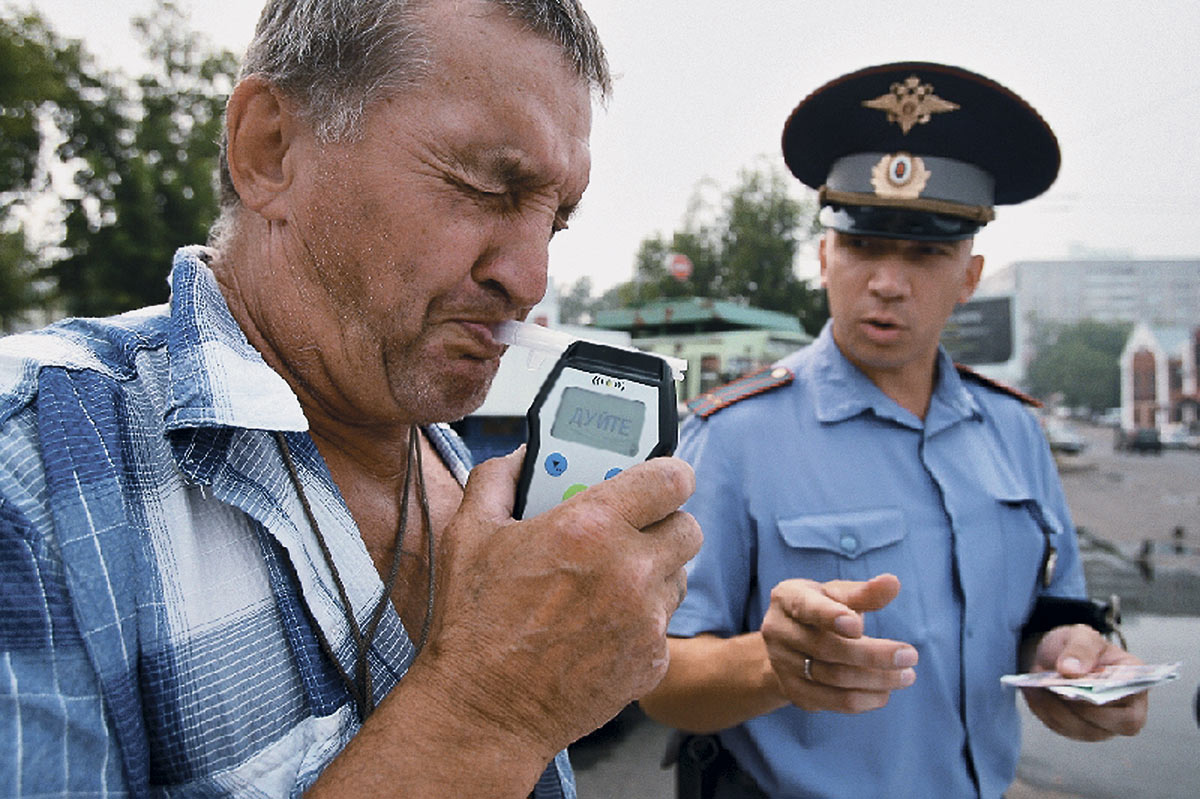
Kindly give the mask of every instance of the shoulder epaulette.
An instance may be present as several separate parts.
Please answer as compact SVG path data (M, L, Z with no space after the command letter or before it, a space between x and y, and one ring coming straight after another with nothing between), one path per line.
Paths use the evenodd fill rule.
M711 390L695 398L688 403L688 408L696 415L706 418L720 410L747 398L790 383L794 380L794 375L789 369L782 367L769 367L760 371L746 375L731 382Z
M1035 398L1028 395L1015 388L988 377L963 364L955 363L956 368L960 374L1019 400L1024 403L1036 408L1042 407L1043 403Z

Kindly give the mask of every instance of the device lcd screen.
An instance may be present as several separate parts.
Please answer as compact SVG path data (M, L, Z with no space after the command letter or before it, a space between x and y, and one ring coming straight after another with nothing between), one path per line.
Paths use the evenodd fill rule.
M551 435L562 440L583 444L627 456L636 456L645 419L645 405L641 402L575 387L569 387L564 390L551 430Z

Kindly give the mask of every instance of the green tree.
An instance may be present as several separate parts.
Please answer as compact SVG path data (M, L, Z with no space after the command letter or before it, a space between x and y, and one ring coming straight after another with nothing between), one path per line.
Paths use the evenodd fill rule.
M37 169L42 137L39 128L39 114L46 104L61 100L64 90L57 64L57 56L61 46L39 17L29 14L19 17L0 17L0 192L7 196L29 190L32 186Z
M725 296L720 289L723 278L720 267L720 257L715 248L714 233L708 230L686 229L674 233L669 239L659 235L645 239L640 243L634 266L634 279L627 292L622 293L631 304L639 304L658 299L691 296ZM687 256L693 265L692 276L682 281L668 273L668 258L675 253Z
M633 282L616 287L602 302L635 305L662 298L695 296L742 301L754 306L794 314L809 332L818 332L828 315L824 294L796 276L794 264L799 246L817 235L816 204L812 199L797 200L789 192L792 182L775 168L743 170L735 187L723 195L718 208L704 200L699 188L694 196L682 229L667 237L659 235L643 239L635 260ZM667 260L670 253L685 254L693 263L693 274L683 281L668 273Z
M1086 407L1096 412L1119 405L1120 399L1119 357L1131 330L1131 325L1085 320L1074 324L1038 326L1034 344L1036 353L1027 370L1026 383L1032 394L1041 397L1060 394L1065 404L1071 407Z
M11 232L0 231L0 331L9 332L39 300L32 277L35 256L27 246L24 231L19 228Z
M591 297L593 286L591 278L584 275L559 294L559 313L561 321L572 324L584 324L593 311L593 302Z
M36 15L5 19L0 27L0 48L7 46L22 56L13 67L0 49L0 69L21 70L14 75L0 72L0 133L0 191L28 191L46 151L45 133L48 126L62 139L53 156L73 172L73 191L63 198L62 240L52 249L62 256L41 267L55 305L71 315L102 315L163 301L169 292L166 283L172 252L183 244L203 242L216 212L215 172L224 102L236 74L237 60L231 52L210 50L189 27L173 0L160 0L149 16L134 21L155 69L135 81L100 69L79 42L61 42ZM6 120L14 119L11 139ZM14 270L0 264L0 274Z
M48 267L59 297L69 314L106 314L165 300L168 294L166 280L173 251L183 244L202 243L217 212L215 175L224 103L236 75L237 59L230 51L209 51L186 25L181 11L171 0L161 0L150 16L134 21L158 70L127 88L105 78L94 78L94 91L81 94L70 129L72 146L63 155L83 159L86 165L75 174L79 196L69 200L64 244L70 255Z
M11 12L0 17L0 331L8 331L40 299L35 287L38 258L28 239L18 210L48 187L48 177L42 163L44 125L56 122L55 112L69 92L63 76L63 65L71 63L78 51L59 41L36 14L17 15Z

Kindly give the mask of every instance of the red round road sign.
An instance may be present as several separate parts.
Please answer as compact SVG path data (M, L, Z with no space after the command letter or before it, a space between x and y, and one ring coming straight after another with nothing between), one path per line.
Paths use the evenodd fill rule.
M676 279L680 281L684 281L691 277L693 270L693 265L690 259L686 255L679 253L669 253L666 258L666 266L669 274Z

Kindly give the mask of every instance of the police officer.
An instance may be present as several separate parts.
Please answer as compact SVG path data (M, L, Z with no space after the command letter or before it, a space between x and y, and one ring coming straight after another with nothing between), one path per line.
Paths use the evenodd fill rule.
M962 68L930 63L895 63L863 69L828 83L799 103L784 127L782 152L792 173L819 193L824 231L818 255L832 317L816 341L768 369L699 398L682 433L680 454L696 468L697 490L687 507L705 530L705 544L689 567L689 594L672 621L669 675L642 705L653 717L685 731L715 734L724 764L707 789L716 796L1001 796L1013 778L1020 747L1015 691L1000 684L1002 674L1049 669L1078 677L1106 664L1141 662L1101 635L1108 627L1088 603L1073 525L1048 447L1022 396L955 366L938 341L954 306L970 298L980 279L984 259L973 251L973 235L994 217L994 206L1021 202L1043 193L1056 177L1061 159L1054 134L1034 109L1007 88ZM1027 691L1028 706L1049 728L1080 741L1135 734L1145 724L1145 693L1103 707L1068 701L1042 689Z

